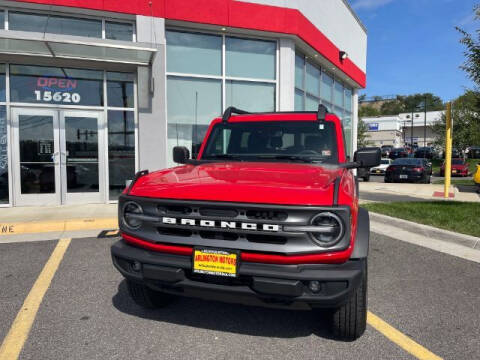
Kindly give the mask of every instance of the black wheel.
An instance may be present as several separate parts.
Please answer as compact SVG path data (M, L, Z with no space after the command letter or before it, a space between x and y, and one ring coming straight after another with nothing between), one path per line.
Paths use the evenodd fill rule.
M366 176L362 179L366 182L369 182L370 178L370 176Z
M364 332L366 328L367 308L367 262L365 259L365 269L359 287L354 292L348 302L333 312L331 322L333 335L337 338L342 340L351 341L358 339Z
M136 304L144 308L150 309L154 309L163 307L169 304L173 300L171 295L155 291L142 284L137 283L127 280L127 283L129 294Z
M385 184L386 183L391 183L391 180L386 177L384 179Z

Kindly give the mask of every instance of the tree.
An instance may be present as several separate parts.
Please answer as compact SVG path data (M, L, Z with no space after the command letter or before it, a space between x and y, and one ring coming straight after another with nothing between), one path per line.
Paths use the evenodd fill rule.
M379 110L376 108L370 105L364 105L359 108L358 114L359 118L368 117L379 116L380 114Z
M405 110L404 106L400 101L396 100L391 100L383 103L380 109L381 114L384 115L397 115L400 113L405 112Z
M368 146L370 142L368 140L369 136L368 131L369 130L367 125L360 117L358 121L357 134L357 147L359 148Z
M411 112L412 110L417 111L422 111L425 106L425 100L427 103L427 111L433 111L444 110L445 106L441 98L430 93L419 93L411 95L408 96L400 97L404 107L405 112Z
M456 26L457 31L459 31L462 35L460 41L466 48L464 54L466 58L465 62L461 67L467 74L470 79L475 83L477 90L480 86L480 31L476 30L476 38L471 34L468 33L464 30ZM476 5L473 10L475 14L475 20L480 20L480 5Z
M452 131L452 143L454 148L460 149L464 149L468 146L480 144L480 93L469 89L465 94L456 99L453 103L452 110L452 120L453 124ZM444 147L445 143L445 137L446 117L444 114L441 121L432 125L431 128L435 135L435 143L440 146Z

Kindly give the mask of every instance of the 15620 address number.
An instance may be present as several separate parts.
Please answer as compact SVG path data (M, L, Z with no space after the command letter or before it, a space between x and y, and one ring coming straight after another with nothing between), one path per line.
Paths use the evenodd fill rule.
M81 99L80 94L76 93L65 92L61 92L43 91L35 90L34 92L37 101L50 102L76 103L80 103Z

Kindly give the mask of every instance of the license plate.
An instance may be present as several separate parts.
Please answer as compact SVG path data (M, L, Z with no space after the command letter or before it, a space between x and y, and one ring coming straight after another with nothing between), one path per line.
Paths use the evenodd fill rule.
M452 173L457 173L457 170L452 170Z
M218 276L233 277L237 277L238 259L238 253L235 253L222 250L210 249L195 249L193 257L193 272L196 273Z
M381 170L376 170L376 173L381 173Z
M408 175L400 175L399 178L402 179L408 179Z

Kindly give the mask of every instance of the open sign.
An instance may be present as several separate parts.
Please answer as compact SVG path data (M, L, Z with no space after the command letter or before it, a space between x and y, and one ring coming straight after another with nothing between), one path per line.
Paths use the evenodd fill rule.
M64 78L48 77L40 77L38 78L37 79L37 87L39 88L50 89L60 89L68 91L72 90L77 88L77 80L73 79Z

